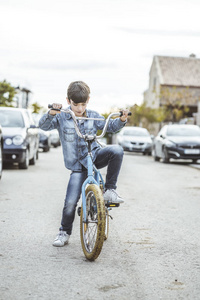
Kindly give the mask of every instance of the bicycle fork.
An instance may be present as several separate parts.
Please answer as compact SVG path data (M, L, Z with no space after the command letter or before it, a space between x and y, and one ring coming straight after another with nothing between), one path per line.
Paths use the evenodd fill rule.
M96 184L98 187L100 183L99 181L99 177L102 175L100 173L93 164L92 160L92 156L91 151L89 151L87 157L88 175L82 186L82 199L83 217L83 222L85 222L87 221L86 204L86 197L85 193L86 187L88 184ZM95 173L95 177L94 178L93 173Z

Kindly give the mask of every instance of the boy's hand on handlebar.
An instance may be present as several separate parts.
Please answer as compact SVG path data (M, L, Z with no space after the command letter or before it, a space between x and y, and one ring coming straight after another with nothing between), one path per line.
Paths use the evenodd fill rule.
M52 109L49 110L49 114L51 115L55 115L61 112L59 111L62 107L62 104L54 103L52 105Z
M129 110L125 109L127 110L122 110L121 113L122 111L122 116L120 118L121 121L124 122L127 120L129 112Z

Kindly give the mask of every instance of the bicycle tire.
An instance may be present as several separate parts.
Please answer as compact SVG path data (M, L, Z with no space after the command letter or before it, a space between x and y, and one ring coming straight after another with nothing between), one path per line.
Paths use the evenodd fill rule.
M86 192L86 222L83 221L83 207L81 207L80 226L81 245L85 256L88 260L93 261L98 257L102 249L105 235L105 208L104 201L101 190L98 186L94 184L90 184L87 188L85 194Z
M109 218L109 212L107 206L105 209L105 231L104 240L107 240L108 239L109 227L109 220L110 216Z

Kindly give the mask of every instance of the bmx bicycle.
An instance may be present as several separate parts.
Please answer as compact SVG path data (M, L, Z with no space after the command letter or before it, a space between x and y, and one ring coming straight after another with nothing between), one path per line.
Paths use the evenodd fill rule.
M88 260L93 261L98 257L101 252L103 245L104 241L108 238L109 226L109 217L110 219L109 211L114 207L119 207L119 203L104 202L103 193L105 189L105 184L102 176L100 172L93 163L92 159L91 146L94 140L101 139L105 134L108 127L109 122L112 117L118 117L122 116L122 112L111 113L106 120L103 118L98 118L76 117L74 113L71 109L54 109L52 105L48 105L48 108L61 111L70 114L73 120L75 129L78 136L84 139L86 143L88 149L87 160L87 179L83 182L81 191L82 197L82 205L78 209L78 214L80 217L80 231L81 243L83 251L85 256ZM97 135L82 134L79 129L77 120L100 120L105 122L105 124L101 134L97 136Z

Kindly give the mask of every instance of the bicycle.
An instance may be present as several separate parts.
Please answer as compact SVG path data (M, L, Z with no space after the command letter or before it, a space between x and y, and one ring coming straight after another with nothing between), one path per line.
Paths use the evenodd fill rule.
M101 118L76 117L73 111L69 109L54 109L52 105L48 105L48 108L61 111L70 114L74 122L74 125L77 135L85 140L88 149L87 160L87 176L86 180L82 183L82 205L78 209L78 214L80 217L80 229L81 243L84 254L86 258L90 261L94 261L98 257L101 252L103 245L104 241L108 238L109 226L109 217L110 219L109 211L114 207L119 207L119 203L104 202L103 193L105 189L105 184L102 176L100 172L93 163L92 158L91 149L91 145L94 140L101 139L105 135L109 122L112 117L120 117L122 114L122 112L115 113L111 113L106 120ZM90 135L86 134L84 135L80 132L77 120L98 120L105 121L105 124L101 134L97 136L98 135Z

